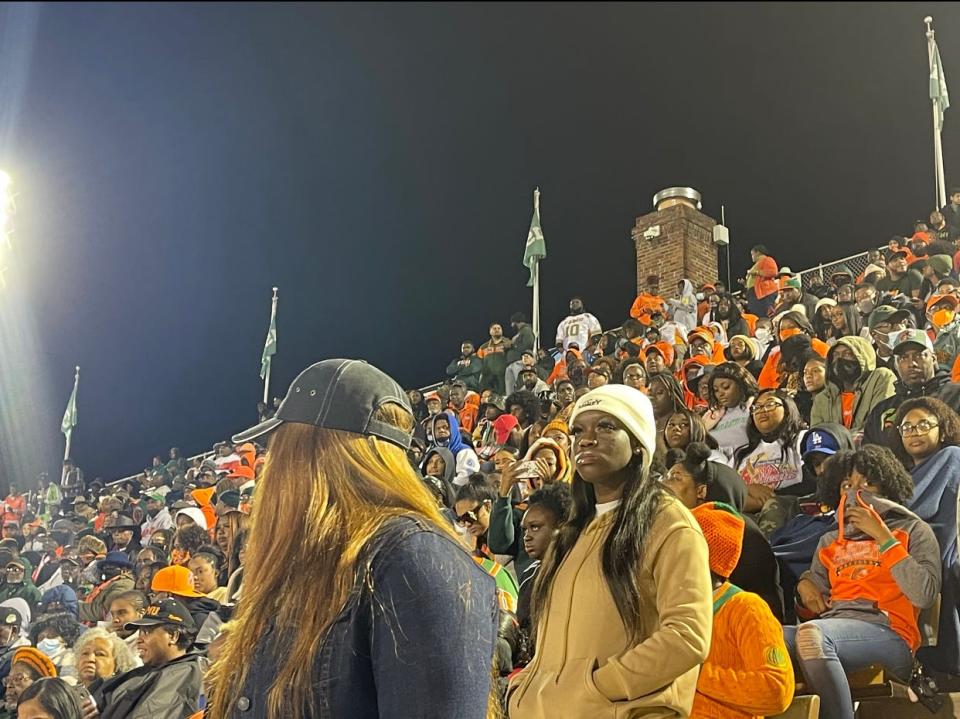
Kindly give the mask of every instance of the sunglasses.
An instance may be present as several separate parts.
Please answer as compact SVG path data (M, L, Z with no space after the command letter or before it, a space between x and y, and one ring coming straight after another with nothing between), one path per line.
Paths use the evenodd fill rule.
M473 509L463 513L457 517L457 522L464 525L469 526L478 523L478 513L484 504L482 502Z

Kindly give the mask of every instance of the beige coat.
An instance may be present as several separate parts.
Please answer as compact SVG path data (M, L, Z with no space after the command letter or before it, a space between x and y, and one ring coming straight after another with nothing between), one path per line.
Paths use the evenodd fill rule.
M631 645L601 570L601 548L613 524L616 511L602 515L587 526L556 573L545 613L538 626L534 661L512 680L509 691L509 715L511 719L557 719L577 717L621 719L686 717L692 707L700 665L709 653L712 622L712 595L707 546L697 522L677 499L666 496L648 538L639 577L642 611L640 644Z

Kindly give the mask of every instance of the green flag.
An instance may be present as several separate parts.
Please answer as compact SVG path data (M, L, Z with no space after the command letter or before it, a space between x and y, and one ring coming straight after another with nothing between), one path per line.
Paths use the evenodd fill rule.
M64 414L61 425L61 431L65 436L69 436L78 423L77 400L77 395L79 372L75 376L75 383Z
M547 256L545 241L540 222L539 207L539 191L535 191L534 211L531 222L523 258L523 265L530 270L530 276L527 287L532 287L534 283L534 268L536 264Z
M276 313L276 304L275 300L272 309L270 323L262 355L260 376L262 380L266 378L268 370L270 366L272 356L276 354L277 350Z
M939 109L939 113L938 130L942 130L944 117L944 111L950 107L948 92L945 77L937 44L934 41L930 67L929 92L931 100L938 101Z

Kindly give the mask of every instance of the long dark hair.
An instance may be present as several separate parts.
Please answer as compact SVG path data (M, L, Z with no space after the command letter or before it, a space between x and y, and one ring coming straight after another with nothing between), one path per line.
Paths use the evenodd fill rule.
M623 488L622 501L616 511L614 522L601 550L602 573L631 641L639 642L641 612L638 568L643 558L646 539L658 514L665 491L660 483L643 465L645 450L639 455L634 455L627 467L629 474ZM596 495L592 486L575 473L571 484L572 508L569 521L562 527L547 553L538 572L532 595L532 626L536 627L539 618L545 609L553 580L562 561L573 547L583 531L596 515Z
M672 413L671 417L674 415L680 415L686 418L690 426L690 430L688 446L694 443L704 443L711 449L719 449L718 443L708 432L700 414L685 408L681 408ZM666 424L660 434L665 446L669 446L666 437L667 428ZM669 424L669 417L667 421Z
M748 443L735 452L734 461L735 467L755 449L759 446L761 441L778 442L781 448L781 460L784 456L785 451L795 443L804 426L803 420L795 402L784 389L777 389L763 390L757 398L757 403L763 395L773 395L783 402L784 410L784 419L773 436L764 437L756 427L753 413L747 425Z
M719 409L721 405L716 396L714 389L714 382L718 379L728 379L736 383L740 390L741 396L741 406L746 404L749 398L758 396L760 390L756 380L745 368L734 362L725 362L716 366L708 379L708 391L710 408Z
M668 371L662 371L648 375L647 380L648 389L655 382L660 382L671 396L674 406L672 412L686 408L683 389L674 375Z
M22 692L18 700L18 707L31 700L36 700L53 719L81 719L82 711L79 701L75 693L61 678L42 678L33 683Z

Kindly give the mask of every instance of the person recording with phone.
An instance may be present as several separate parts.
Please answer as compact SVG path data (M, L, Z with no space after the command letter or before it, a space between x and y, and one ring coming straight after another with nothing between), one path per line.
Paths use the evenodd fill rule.
M490 515L487 537L490 549L495 553L512 557L517 575L521 577L532 561L524 547L521 523L526 506L526 500L532 493L543 486L559 482L570 482L570 464L566 454L557 442L547 438L541 438L534 443L522 460L502 468L498 496L494 502Z

